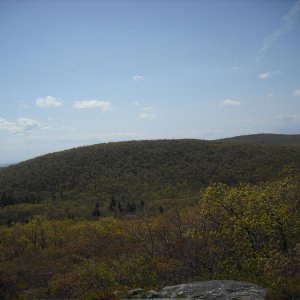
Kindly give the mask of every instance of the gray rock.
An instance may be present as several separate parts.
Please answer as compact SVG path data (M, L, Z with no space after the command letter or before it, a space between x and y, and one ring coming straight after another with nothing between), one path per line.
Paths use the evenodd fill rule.
M163 298L163 297L162 293L152 290L148 291L145 293L146 298Z
M250 283L238 281L226 280L214 280L208 281L198 282L183 284L172 286L168 286L162 289L161 293L164 298L191 298L195 299L216 300L261 300L265 299L265 297L267 290L256 285Z
M127 297L130 298L137 298L143 295L145 291L145 290L140 288L136 288L136 289L131 290L127 292Z

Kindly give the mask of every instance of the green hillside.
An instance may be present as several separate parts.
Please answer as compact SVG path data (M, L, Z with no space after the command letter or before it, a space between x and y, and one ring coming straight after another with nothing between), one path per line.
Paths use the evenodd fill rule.
M300 166L300 149L296 147L289 147L277 145L264 145L200 141L202 140L157 140L153 141L136 141L101 144L83 147L50 154L20 163L0 170L0 203L7 208L0 212L5 215L4 222L8 215L16 219L24 218L47 210L46 214L55 217L66 217L66 215L88 217L95 208L101 208L102 213L121 212L131 212L142 209L146 206L154 207L158 210L171 205L176 200L183 203L196 200L200 190L212 183L220 182L230 185L235 185L242 182L255 183L276 178L281 170L286 166L292 165L298 170ZM16 216L16 207L18 212Z
M163 286L193 281L217 279L239 280L253 282L269 289L268 299L298 299L300 294L299 286L300 236L300 147L224 141L176 140L157 140L110 143L78 148L50 154L0 169L0 299L96 299L117 300L113 291L125 291L140 287L146 290L159 289Z
M239 136L228 138L218 140L218 141L225 142L246 143L266 144L281 145L287 145L300 146L300 135L298 134L294 135L278 134L267 134L263 133L261 134L256 134Z

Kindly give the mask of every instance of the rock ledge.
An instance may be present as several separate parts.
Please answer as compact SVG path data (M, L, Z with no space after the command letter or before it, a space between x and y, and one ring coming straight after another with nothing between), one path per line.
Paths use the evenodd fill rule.
M240 281L226 280L214 280L210 281L207 281L188 283L173 286L169 286L165 287L160 291L155 294L151 290L151 293L144 292L134 297L136 299L147 299L152 298L169 299L176 299L180 298L181 300L186 299L225 300L261 300L265 299L267 291L266 289L250 283ZM153 296L151 298L150 294Z

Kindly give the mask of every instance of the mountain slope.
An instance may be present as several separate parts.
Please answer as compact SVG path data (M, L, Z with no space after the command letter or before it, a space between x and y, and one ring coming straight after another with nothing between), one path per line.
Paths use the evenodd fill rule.
M224 142L246 143L267 144L285 145L289 145L300 146L300 134L295 135L275 134L267 134L263 133L261 134L256 134L239 136L217 140L217 141Z
M243 182L255 183L274 178L286 165L293 165L299 169L300 165L300 148L275 145L267 145L201 141L197 140L157 140L155 141L137 141L101 144L73 149L46 155L5 168L0 169L0 200L2 205L31 202L39 200L56 199L86 198L96 196L107 201L113 195L125 201L149 201L153 199L171 198L175 199L189 197L198 193L200 189L214 182L223 182L231 185Z

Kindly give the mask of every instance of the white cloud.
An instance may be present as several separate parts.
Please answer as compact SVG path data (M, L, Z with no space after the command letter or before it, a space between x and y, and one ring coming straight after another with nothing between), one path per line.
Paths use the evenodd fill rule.
M272 92L271 92L266 95L269 97L273 97L274 93Z
M39 124L40 123L35 120L31 118L24 118L22 117L18 119L17 122L21 128L25 131L29 131L34 128L38 126Z
M132 78L132 80L136 81L137 80L144 80L144 77L141 75L134 75Z
M228 99L226 99L224 100L219 103L219 107L228 106L236 106L241 104L241 102L236 100Z
M263 80L263 79L267 79L280 74L282 72L278 71L268 71L270 72L265 72L258 75L259 78Z
M20 132L20 129L15 122L11 122L4 119L5 118L0 118L0 130L2 130L7 131L15 133Z
M300 89L296 90L293 92L294 97L295 96L300 96Z
M36 105L40 107L57 107L62 106L62 101L51 96L48 96L44 98L40 98L36 99Z
M6 119L2 118L0 118L0 130L8 131L14 133L27 133L31 131L33 129L39 126L39 122L31 118L27 118L21 117L15 122L7 121Z
M140 103L138 101L134 101L136 102L132 103L133 106L140 106Z
M275 42L285 34L287 33L295 26L300 15L300 0L297 0L286 15L283 18L283 22L282 26L269 35L264 39L262 47L258 50L259 54L258 60L262 58L268 50L272 47Z
M74 106L75 108L80 109L84 109L99 108L103 111L107 111L112 109L112 107L111 102L107 101L97 100L84 100L80 101L75 101Z

